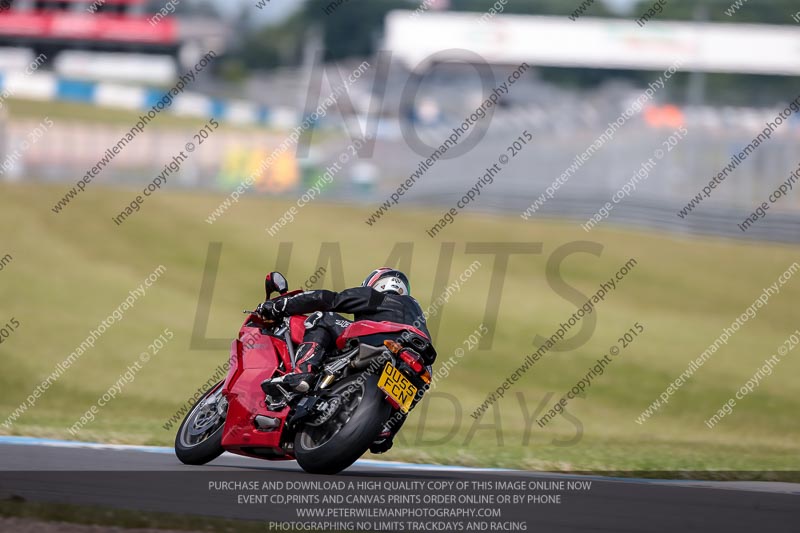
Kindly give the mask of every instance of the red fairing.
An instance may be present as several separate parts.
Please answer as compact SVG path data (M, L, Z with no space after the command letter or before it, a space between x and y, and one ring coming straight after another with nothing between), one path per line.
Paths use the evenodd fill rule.
M340 335L336 342L338 348L342 350L349 339L381 333L394 333L406 331L411 331L429 340L429 336L417 328L409 325L385 321L379 322L365 320L354 323L347 327L344 332Z
M278 412L268 411L264 402L265 396L260 386L263 380L282 373L280 367L282 362L284 369L290 369L291 365L288 348L284 339L262 334L260 328L246 325L259 319L254 315L249 315L240 331L238 338L232 342L230 357L230 368L222 391L229 403L223 434L222 445L227 451L243 455L253 455L249 449L259 449L262 457L267 449L271 459L283 458L291 460L292 455L282 448L280 440L285 420L290 410L288 406ZM273 431L259 431L255 429L254 418L259 415L280 419L280 426ZM301 342L304 332L304 316L290 318L291 334L293 342Z
M222 448L232 453L268 459L294 459L293 452L282 440L285 424L291 408L287 406L278 411L269 411L265 403L265 395L261 388L261 383L268 378L281 375L292 370L292 366L285 335L274 336L265 333L264 320L254 314L249 314L241 328L237 339L232 342L230 353L230 367L221 392L229 403L222 438ZM413 326L390 322L360 321L348 326L336 343L341 347L351 338L383 333L413 332L424 338L429 336ZM290 316L289 327L291 342L296 346L302 342L305 331L305 316ZM269 417L278 423L271 429L258 430L255 421L257 416Z
M290 317L290 333L292 341L296 344L302 343L305 332L305 323L306 317L302 315L298 315Z

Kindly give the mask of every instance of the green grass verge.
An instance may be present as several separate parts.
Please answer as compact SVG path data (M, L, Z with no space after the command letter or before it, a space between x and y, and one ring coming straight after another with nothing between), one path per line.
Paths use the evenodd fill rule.
M0 255L11 254L14 260L0 272L1 325L14 316L22 326L0 345L4 369L0 376L0 423L159 264L168 269L156 285L9 429L0 425L0 433L73 439L66 430L102 395L166 327L176 336L75 439L171 446L175 430L161 427L226 357L226 350L191 350L190 343L209 242L222 242L223 247L206 336L231 339L242 321L241 309L254 307L262 297L263 273L275 267L280 242L293 243L287 274L293 287L300 286L337 247L327 243L340 242L342 269L328 265L328 274L316 286L335 289L358 284L371 269L386 263L396 243L414 243L408 264L417 298L427 307L432 295L443 242L453 242L451 280L477 258L484 265L443 309L437 347L444 362L483 321L488 296L502 298L491 349L470 351L412 415L389 459L549 470L654 471L728 471L727 477L754 477L737 471L799 471L800 429L796 423L800 402L796 390L800 350L796 350L712 431L702 423L742 386L790 333L799 327L800 278L791 281L646 423L638 425L634 419L800 255L798 247L703 238L691 239L656 233L603 227L588 235L575 224L520 220L518 216L462 215L435 240L424 235L439 212L398 208L372 228L363 223L371 209L313 202L273 239L265 231L295 200L246 198L211 226L204 219L221 202L223 194L160 192L120 228L110 218L129 200L130 192L92 186L59 215L49 209L63 193L64 186L21 185L0 185L0 225L5 228ZM570 351L551 354L537 364L477 423L469 415L532 350L534 335L551 335L577 308L550 286L544 272L559 247L586 239L602 244L602 254L574 253L561 264L563 281L584 295L590 294L632 256L639 263L596 310L596 327L586 343ZM647 329L589 388L585 397L568 404L569 415L540 428L529 419L549 392L551 404L573 386L636 320ZM467 242L541 241L543 253L510 257L502 288L491 285L494 256L468 253Z

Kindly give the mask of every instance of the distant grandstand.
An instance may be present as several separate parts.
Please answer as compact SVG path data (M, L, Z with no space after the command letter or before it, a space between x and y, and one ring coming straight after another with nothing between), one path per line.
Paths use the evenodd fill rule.
M212 49L219 54L223 53L230 31L224 23L210 17L195 17L188 13L179 15L175 13L176 2L171 3L172 9L164 11L165 3L146 0L3 0L0 9L0 48L11 51L23 49L38 54L43 53L53 60L49 64L63 75L76 78L136 80L163 83L170 82L185 65L194 63L200 55Z

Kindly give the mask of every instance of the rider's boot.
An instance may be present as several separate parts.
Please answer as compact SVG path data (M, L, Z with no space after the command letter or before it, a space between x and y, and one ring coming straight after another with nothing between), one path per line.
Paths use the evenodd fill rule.
M261 384L262 389L268 396L276 397L280 395L279 387L288 392L290 391L302 393L306 392L310 389L313 379L318 372L323 355L323 351L317 342L305 342L299 346L296 354L297 362L293 372L274 378L266 380Z
M385 425L380 433L370 447L370 452L374 454L380 454L389 451L393 445L393 439L407 419L407 415L403 415L397 419L392 419Z

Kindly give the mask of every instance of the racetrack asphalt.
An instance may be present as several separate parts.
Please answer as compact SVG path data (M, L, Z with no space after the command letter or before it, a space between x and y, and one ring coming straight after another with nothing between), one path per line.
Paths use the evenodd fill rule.
M169 448L111 445L19 437L0 437L0 499L18 495L28 500L98 506L287 523L320 522L321 518L299 518L297 508L347 508L371 506L310 504L298 500L280 505L267 500L278 494L295 495L358 494L418 494L419 508L497 508L502 515L487 519L471 517L451 519L441 515L404 521L404 530L432 531L438 525L468 524L480 519L499 528L549 532L583 531L634 532L699 531L742 532L800 532L800 484L763 482L727 482L639 479L416 464L362 460L335 477L305 474L294 461L271 462L225 454L206 466L183 466ZM237 490L224 483L234 482L284 482L290 490ZM455 495L493 494L495 505L456 504ZM515 494L523 501L501 505L501 494ZM358 490L340 489L351 482L375 488ZM359 520L331 513L326 522ZM529 489L497 489L504 482ZM314 481L310 488L301 488L300 482ZM469 486L469 490L455 491L456 486ZM583 482L565 489L567 482ZM390 505L374 505L370 507L397 507Z

